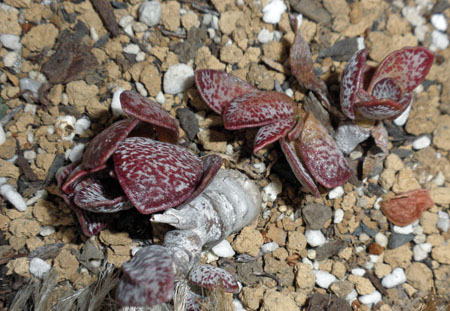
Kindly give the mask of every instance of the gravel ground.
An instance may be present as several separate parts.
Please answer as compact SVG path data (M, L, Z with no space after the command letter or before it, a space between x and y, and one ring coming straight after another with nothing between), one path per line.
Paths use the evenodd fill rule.
M140 0L101 1L5 0L0 6L0 192L3 197L0 212L0 310L9 309L17 291L38 288L39 282L53 284L48 300L30 299L21 310L37 305L43 310L51 310L64 297L95 283L111 285L98 294L99 309L111 310L116 308L107 293L115 285L113 271L131 258L132 249L150 240L159 244L167 227L150 227L146 219L129 212L110 228L89 239L82 235L75 216L59 196L54 176L59 167L78 160L92 137L120 117L111 106L114 92L120 89L133 90L153 99L179 121L181 144L199 155L217 153L225 159L225 167L243 171L260 186L263 196L263 209L257 221L227 239L235 254L223 259L206 250L202 259L236 274L243 287L239 294L223 298L237 310L289 311L294 310L422 310L424 301L436 292L435 300L450 301L450 244L449 217L450 195L450 57L448 21L450 16L450 4L444 0L389 1L301 0L246 1L236 0L144 2ZM193 70L207 68L227 71L264 90L281 90L301 103L308 95L289 73L288 55L294 36L288 17L290 13L302 16L301 31L312 51L316 72L337 100L340 77L348 59L364 45L369 53L369 64L375 65L391 52L402 47L422 45L435 52L435 61L425 81L414 92L414 101L409 117L402 122L384 121L390 137L388 157L366 176L354 175L346 185L324 192L320 200L304 192L290 170L278 144L273 144L252 155L252 145L256 130L225 131L221 119L202 102L193 83ZM391 224L380 209L380 201L401 193L421 188L429 190L434 204L413 224L401 227ZM372 143L368 142L357 147L348 157L357 165L366 155Z

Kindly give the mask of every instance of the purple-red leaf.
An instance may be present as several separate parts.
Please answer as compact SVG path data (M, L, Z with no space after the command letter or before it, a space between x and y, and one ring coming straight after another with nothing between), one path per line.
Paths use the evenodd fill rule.
M372 78L372 79L367 92L371 93L379 82L385 78L389 78L393 80L395 84L399 86L405 93L409 93L423 81L428 73L432 65L434 57L434 54L424 47L406 47L402 49L394 51L386 57L378 67Z
M343 72L342 77L340 88L340 96L341 108L343 112L348 118L353 119L355 118L354 108L353 107L357 99L356 94L359 89L363 87L364 79L364 74L367 68L366 60L368 53L367 51L363 49L354 54L348 62Z
M320 198L320 193L313 179L309 173L303 165L297 155L294 149L290 144L286 142L285 138L281 138L280 143L282 150L285 155L288 162L293 172L297 179L307 190L313 194L318 198Z
M395 82L395 81L389 78L384 78L379 81L374 87L372 92L372 96L378 99L390 99L396 101L400 100L402 96L403 91Z
M291 119L295 114L297 109L294 101L288 96L283 93L271 91L265 92L258 91L258 92L249 93L233 99L225 108L223 112L224 125L226 129L234 130L237 129L263 126L271 123L277 120Z
M316 181L328 188L333 188L343 184L351 177L351 171L345 158L333 139L328 133L321 123L314 117L312 113L308 113L305 119L300 138L296 145L300 147L295 150L300 153L310 173Z
M355 104L355 109L359 114L368 119L375 120L379 120L392 119L398 117L409 105L411 103L412 97L410 93L406 93L403 98L399 101L395 101L390 99L372 99L371 101L367 101L359 102Z
M116 150L120 142L126 138L139 122L137 119L124 119L126 120L121 120L114 123L99 134L95 136L89 144L83 156L83 160L82 165L85 170L93 169L103 165Z
M112 215L110 214L98 213L94 213L84 210L79 209L79 208L70 202L66 201L75 213L80 223L82 232L85 236L90 237L97 234L107 226L112 220Z
M186 149L176 145L154 141L148 138L136 137L126 138L120 145L113 156L116 175L125 193L132 203L141 213L146 214L152 213L170 208L178 205L188 198L195 189L199 180L203 173L203 166L200 160L196 156Z
M328 93L326 84L315 75L311 52L308 43L304 40L298 27L297 26L295 38L290 50L290 65L292 74L294 75L301 86L316 93L328 109L329 103L327 96Z
M123 111L128 115L147 123L163 128L171 132L171 135L178 139L178 128L174 120L167 111L166 111L159 105L135 92L129 91L125 91L120 94L120 100Z
M237 293L239 289L239 286L235 278L227 271L223 269L215 267L211 265L203 264L205 265L198 265L192 269L189 275L189 280L194 284L201 287L209 289L216 289L214 288L222 289L226 292L233 293Z
M152 245L143 248L137 252L135 256L129 261L122 265L123 275L117 289L116 295L116 299L122 306L151 306L171 300L173 295L174 280L173 259L170 251L164 247L156 245Z
M288 118L282 120L276 121L260 128L257 133L254 142L254 150L253 148L254 153L268 145L287 135L288 131L290 131L296 122L292 118Z
M197 187L183 203L186 204L195 198L209 185L216 175L220 169L222 164L223 160L220 156L213 154L202 157L201 159L203 167L203 174Z
M208 106L218 114L222 114L223 110L230 101L235 98L251 92L259 91L258 89L247 82L225 72L211 69L203 69L195 71L195 82L201 96Z

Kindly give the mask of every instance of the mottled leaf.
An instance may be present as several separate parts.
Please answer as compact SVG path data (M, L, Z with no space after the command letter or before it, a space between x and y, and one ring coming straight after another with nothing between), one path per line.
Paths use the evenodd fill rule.
M273 91L263 92L259 91L257 92L249 93L233 99L225 108L223 112L224 128L232 130L244 128L264 126L278 120L291 119L295 114L297 109L294 101L288 96L283 93Z
M137 119L124 119L126 120L121 120L114 123L93 138L89 144L85 152L84 152L82 165L84 169L89 170L100 166L104 164L116 150L120 142L126 138L139 122Z
M424 211L434 205L428 189L419 189L418 190L414 190L398 195L391 199L385 200L380 202L381 209L388 219L394 224L400 226L405 226L412 223L419 218Z
M287 133L291 130L295 123L294 119L288 118L271 123L260 128L257 133L254 142L254 150L253 148L254 153L268 145L276 141L282 137L285 137Z
M374 99L370 101L359 102L355 104L355 110L362 116L368 119L374 120L378 120L393 119L399 116L409 105L411 103L412 97L410 93L406 93L400 101L396 101L389 99Z
M328 132L312 114L309 112L305 119L304 124L298 144L299 148L295 150L300 153L308 170L316 181L328 188L333 188L343 184L351 177L351 171L345 158Z
M203 173L203 166L200 160L196 156L186 149L176 145L159 142L147 138L137 137L131 137L121 142L113 157L115 165L115 169L116 175L123 189L127 196L133 204L141 213L146 214L152 213L170 208L178 205L188 198L195 189Z
M56 175L56 179L58 187L61 189L61 188L67 179L75 168L79 163L74 162L69 165L62 167L57 171Z
M306 42L301 34L299 27L297 26L295 38L290 50L290 58L289 56L291 71L293 75L294 75L301 86L316 93L320 98L327 108L330 106L328 99L328 93L326 84L315 75L311 52L308 43Z
M83 167L82 164L80 164L73 168L71 166L71 170L68 177L67 175L64 181L64 182L60 188L65 194L71 194L74 190L76 186L83 177L88 174L88 170L87 172Z
M392 79L405 93L409 93L423 81L428 73L433 63L434 55L431 51L423 47L406 47L402 49L394 51L386 57L378 67L372 78L368 91L371 95L374 89L380 81L386 78Z
M354 106L356 99L356 91L363 87L364 79L364 74L367 67L366 60L368 53L367 51L363 49L354 54L345 67L342 76L340 87L340 96L341 108L343 112L348 118L353 119L355 118Z
M285 155L288 162L293 172L297 179L307 190L313 194L318 198L320 197L320 193L313 179L309 173L303 165L297 155L293 147L283 138L281 138L280 143L282 150Z
M203 174L197 187L195 190L183 203L186 204L197 197L211 182L214 178L220 169L222 164L223 160L220 156L213 154L202 157L201 159L203 167Z
M178 128L174 120L167 111L164 110L161 106L154 102L146 98L135 92L131 91L125 91L120 94L120 100L123 111L128 115L147 123L151 124L155 126L163 128L169 131L174 137L178 138Z
M258 89L247 82L225 72L211 69L204 69L195 71L195 82L201 96L208 106L218 114L222 114L223 110L230 101L236 97L239 97L248 93L258 91Z
M239 286L236 280L231 273L225 270L211 265L203 264L204 265L199 265L193 268L189 274L189 281L198 286L209 289L213 289L217 288L222 289L226 292L233 293L237 293L239 289Z
M164 247L156 245L152 245L143 248L137 252L135 256L129 261L122 265L123 275L118 286L116 293L116 299L122 306L151 306L171 300L173 295L174 280L173 259L170 251Z
M395 83L395 81L389 78L384 78L379 81L374 87L372 92L372 96L378 99L390 99L396 101L400 100L401 99L403 94L403 90Z
M75 213L80 223L82 232L85 236L90 237L95 235L105 228L112 220L112 214L97 213L93 213L85 210L82 210L72 203L67 203L72 209Z

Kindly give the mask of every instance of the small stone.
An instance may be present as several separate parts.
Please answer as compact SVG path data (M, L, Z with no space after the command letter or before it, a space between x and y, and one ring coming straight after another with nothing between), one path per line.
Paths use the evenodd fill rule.
M232 245L235 251L242 254L243 253L248 254L252 256L256 256L259 254L260 248L263 244L264 240L260 232L253 228L249 227L245 227L236 238L233 242Z
M362 303L366 305L372 305L376 304L382 300L382 296L381 293L375 290L372 293L365 295L359 297L358 300Z
M395 268L391 273L383 278L381 284L386 288L392 288L397 286L406 282L406 276L404 270L401 268Z
M416 262L410 265L406 270L406 276L409 284L420 291L424 292L428 292L430 289L430 285L433 281L433 274L431 270L425 264Z
M281 19L281 15L286 11L287 7L282 0L273 0L262 9L263 15L263 21L266 23L275 24L279 23Z
M31 274L38 278L42 278L44 274L49 272L51 268L51 265L39 258L33 258L32 260L31 258L29 265L29 269Z
M258 41L263 44L267 43L273 40L274 38L274 33L265 28L263 28L259 33L257 37Z
M413 252L414 260L417 261L421 261L427 258L429 253L430 253L432 248L432 244L428 243L420 243L422 244L418 244L413 247Z
M450 187L437 187L430 190L430 193L432 201L436 204L446 206L450 204Z
M370 254L377 255L381 255L384 251L385 248L380 245L377 243L372 243L369 245L368 252Z
M141 4L139 8L139 21L147 25L148 26L154 26L158 24L159 24L161 17L162 11L162 7L160 3L161 2L154 0L156 1L146 1Z
M302 211L303 217L310 229L315 230L319 230L323 228L326 223L330 220L332 216L332 212L331 208L325 205L317 204L310 204L304 207Z
M54 268L58 273L58 279L61 280L65 280L70 279L70 278L77 270L79 266L79 263L76 257L72 254L68 248L65 248L61 250L61 251L58 255L54 260Z
M406 268L410 265L412 258L413 254L408 243L394 249L387 249L384 254L384 262L388 264L393 268L399 267Z
M413 149L418 150L425 148L431 145L431 140L429 136L425 135L426 136L422 136L414 140L412 145Z
M131 238L130 238L128 233L124 232L113 232L107 229L106 230L102 230L100 233L99 238L102 242L108 245L130 245L132 242Z
M407 167L400 170L398 174L397 173L396 181L393 186L392 188L393 192L397 193L401 193L410 191L418 189L422 188L421 187L419 183L415 177L411 169L412 168Z
M328 194L328 196L330 200L339 198L344 194L344 190L343 187L339 186L331 190Z
M238 21L242 19L243 12L239 11L231 10L225 12L221 14L219 21L219 27L223 34L229 35L236 29L236 25Z
M375 235L375 242L379 244L380 246L385 247L388 245L388 238L382 233L380 232Z
M391 268L388 264L381 263L377 263L375 266L375 271L374 269L375 274L378 278L382 278L391 273L392 269Z
M336 281L331 284L330 289L335 295L341 298L345 298L347 295L351 293L354 288L353 283L349 281L345 280L343 281Z
M440 13L438 14L433 14L430 19L431 23L436 29L441 31L444 32L447 30L448 24L447 18L444 14Z
M270 243L266 243L261 246L261 250L264 254L273 252L275 250L280 246L275 242L268 242Z
M274 311L278 310L289 311L297 311L298 308L294 300L289 296L283 294L279 292L274 289L270 289L265 292L263 299L263 303L260 311Z
M390 153L386 158L384 162L384 165L386 169L391 169L395 171L396 172L402 169L403 169L404 166L402 161L400 157L396 154L394 153Z
M315 282L318 286L326 289L334 282L337 280L335 276L329 272L323 271L317 270L319 271L313 271L316 279Z
M123 52L126 53L136 55L140 50L139 46L135 44L129 44L123 48Z
M391 249L395 249L413 240L415 236L414 234L403 234L397 233L393 232L389 238L389 240L388 247Z
M313 247L321 246L321 245L325 244L326 240L325 236L323 234L320 230L309 230L309 229L305 231L305 236L308 244Z
M22 45L20 42L20 37L16 35L12 34L0 34L0 41L3 46L8 49L17 51L21 49Z
M307 241L305 236L303 233L296 231L289 231L288 234L287 248L289 252L294 253L300 253L306 249Z
M338 224L342 222L344 217L344 211L341 209L337 209L336 211L335 209L334 218L334 224Z
M423 229L423 232L426 234L438 233L439 232L437 228L438 215L434 213L426 211L422 214L422 215L420 219L420 223Z
M398 126L400 127L404 125L405 125L408 120L412 105L409 105L397 118L393 120L393 123Z
M55 227L51 226L44 226L42 227L41 228L41 229L39 233L40 235L46 237L44 236L48 236L56 232Z
M413 233L413 225L411 224L404 226L398 226L394 225L393 228L393 232L405 235Z
M227 258L231 257L235 255L235 253L229 242L227 240L223 240L218 244L214 246L211 250L216 256L224 258Z
M354 283L358 294L363 295L367 295L375 291L375 288L370 281L370 280L364 277L357 275L349 275L348 280Z
M27 206L23 198L20 193L19 193L10 185L8 184L4 184L0 186L0 195L7 200L19 211L23 212L27 210Z
M310 265L303 263L296 263L295 266L296 276L295 280L297 288L300 290L307 292L311 291L314 287L316 277Z
M447 232L449 229L450 225L449 214L445 212L441 211L439 211L438 214L437 228L441 230L443 232Z
M179 13L181 4L177 1L164 1L162 4L162 8L161 19L163 26L167 29L171 31L177 31L177 30L180 25L180 15Z
M287 235L286 231L280 228L279 228L273 224L269 224L268 229L266 235L266 237L277 243L278 245L283 246L285 245L285 243Z
M433 248L432 253L432 258L438 262L444 264L450 264L450 243L448 243L446 244L437 246Z
M20 67L20 57L18 53L16 52L8 52L3 58L3 63L5 67L12 68L18 66Z
M272 202L276 200L277 196L282 192L282 184L280 179L276 177L272 176L271 179L272 180L263 190L263 200L270 201Z
M450 116L447 114L443 115L440 115L437 121L436 120L437 125L434 131L433 132L433 144L438 148L445 150L450 150L450 143L448 137L450 137Z
M247 307L252 310L258 310L260 306L260 302L262 301L264 294L265 288L261 285L256 286L258 287L251 287L247 286L243 288L241 293L239 294L239 298L241 298L243 304Z
M431 49L435 48L433 49L445 50L449 45L449 40L448 35L441 32L437 30L433 30L431 34L432 45L430 47Z
M58 34L58 30L53 24L49 23L44 23L46 24L41 24L31 28L31 30L24 35L22 39L22 44L31 51L36 52L42 51L45 48L51 48L55 44L56 38Z
M164 76L163 86L165 93L172 94L177 94L183 92L192 86L194 82L194 71L191 66L184 64L177 64L169 67Z

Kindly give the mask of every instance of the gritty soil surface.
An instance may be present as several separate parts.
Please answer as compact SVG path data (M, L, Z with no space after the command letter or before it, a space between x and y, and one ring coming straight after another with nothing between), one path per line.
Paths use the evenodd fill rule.
M89 239L82 235L75 215L59 196L54 176L58 168L80 159L82 151L94 136L117 119L111 110L112 94L119 88L134 90L156 101L180 123L180 144L200 155L215 153L225 158L224 167L242 170L259 185L263 194L263 209L257 221L228 239L236 254L229 258L219 258L207 252L202 260L225 268L236 275L244 288L234 297L246 310L283 311L302 310L419 310L432 289L444 299L450 300L450 235L448 228L450 192L450 48L440 49L433 41L432 15L442 14L448 22L450 15L449 1L433 0L360 1L330 0L284 0L285 10L275 25L262 21L267 0L163 1L161 17L157 25L149 26L139 20L139 10L142 0L93 1L85 0L63 1L6 0L0 6L0 34L18 35L17 47L7 40L0 47L0 121L7 139L0 147L0 174L27 202L27 211L19 211L4 198L0 208L0 310L8 310L17 291L38 280L30 271L30 261L39 257L51 266L56 284L43 310L50 310L63 297L97 282L100 272L109 264L118 268L131 257L133 247L146 243L160 243L166 228L154 226L131 210L108 229ZM227 71L262 89L284 91L301 104L308 95L290 74L288 58L294 36L288 13L303 14L301 32L311 48L317 73L338 102L340 76L348 60L363 42L369 53L369 64L376 65L391 51L407 46L434 46L435 61L426 79L414 93L414 101L408 121L402 127L385 120L390 138L390 155L363 179L358 169L347 184L317 198L304 192L292 173L277 142L253 155L252 146L256 130L224 131L222 119L204 104L190 78L182 91L172 95L170 82L164 79L169 66L184 63L195 69L207 68ZM395 227L380 210L380 201L419 188L429 189L434 205L423 213L418 221L407 227ZM380 281L398 267L407 278L391 288L384 287ZM356 168L374 142L366 142L355 149L348 157ZM109 311L113 309L110 299L106 299ZM439 32L448 38L448 29ZM416 139L425 137L425 144ZM33 298L26 304L31 308Z

